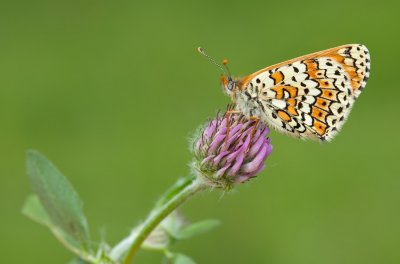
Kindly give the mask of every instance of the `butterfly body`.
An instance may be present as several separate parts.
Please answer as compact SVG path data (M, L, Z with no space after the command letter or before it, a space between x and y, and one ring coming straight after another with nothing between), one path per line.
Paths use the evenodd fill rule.
M230 77L223 76L221 80L227 94L231 96L236 106L236 109L248 117L259 119L279 131L296 137L323 140L331 140L337 133L344 123L356 99L364 87L369 76L370 64L369 52L365 46L357 44L350 44L311 54L268 67L243 78L234 80Z

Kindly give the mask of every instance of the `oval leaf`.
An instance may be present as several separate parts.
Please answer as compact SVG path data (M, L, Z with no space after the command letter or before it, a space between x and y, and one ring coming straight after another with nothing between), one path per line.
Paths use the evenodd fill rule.
M192 237L206 232L214 228L220 224L220 220L211 219L207 219L209 220L205 220L197 222L196 222L182 229L178 232L174 234L173 234L176 239L180 240L187 239Z
M32 220L49 228L50 230L61 243L66 247L79 256L81 254L81 250L79 248L79 242L64 232L58 227L53 224L51 220L46 211L42 205L37 195L30 195L27 199L22 209L22 214L23 214Z
M89 241L88 228L86 219L84 215L81 202L77 193L68 181L58 170L53 164L42 155L36 151L27 151L27 173L29 177L32 188L39 198L40 202L51 221L53 225L59 228L64 232L76 240L79 241L82 246L88 245Z
M40 202L40 201L37 195L30 195L26 200L23 206L22 210L22 214L23 214L32 220L40 224L47 226L51 226L52 224L50 219L47 213Z

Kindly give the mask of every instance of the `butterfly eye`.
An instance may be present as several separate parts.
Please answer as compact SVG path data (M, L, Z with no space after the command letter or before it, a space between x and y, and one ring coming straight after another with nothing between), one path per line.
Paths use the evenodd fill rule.
M234 89L235 83L232 78L229 77L227 87L228 90L231 91Z

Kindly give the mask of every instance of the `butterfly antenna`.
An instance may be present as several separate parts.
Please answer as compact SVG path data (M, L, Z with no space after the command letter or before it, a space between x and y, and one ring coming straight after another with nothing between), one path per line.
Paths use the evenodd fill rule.
M211 57L207 54L205 52L203 48L202 47L198 47L198 52L207 58L215 65L219 68L226 74L230 77L230 72L227 66L228 61L226 59L222 61L224 62L223 63L224 67L222 66L218 63Z
M223 62L223 64L228 73L228 76L231 77L231 74L229 69L227 65L228 64L228 60L226 59L224 59Z

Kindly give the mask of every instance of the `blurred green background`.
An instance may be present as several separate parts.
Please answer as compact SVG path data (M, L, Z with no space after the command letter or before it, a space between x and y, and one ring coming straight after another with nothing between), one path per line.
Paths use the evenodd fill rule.
M198 196L184 206L183 211L192 220L219 218L224 224L212 232L176 246L176 250L191 256L200 263L316 263L400 263L400 168L394 164L399 160L399 117L398 102L400 86L397 82L400 55L399 18L400 3L395 1L207 1L0 1L0 202L1 207L0 243L2 263L66 263L72 256L52 236L49 231L22 216L19 210L30 191L25 171L25 151L29 148L36 148L51 159L70 180L81 195L94 239L103 236L113 245L146 216L159 195L179 177L188 174L187 163L191 160L187 140L195 129L231 101L224 96L219 85L219 70L195 52L199 44L218 60L228 57L233 75L241 76L275 63L312 52L348 43L363 43L370 49L372 61L371 77L342 131L331 144L296 140L272 131L273 152L264 171L254 180L221 197L221 192L216 191ZM137 263L160 263L161 254L141 252Z

